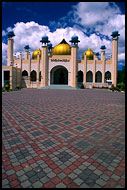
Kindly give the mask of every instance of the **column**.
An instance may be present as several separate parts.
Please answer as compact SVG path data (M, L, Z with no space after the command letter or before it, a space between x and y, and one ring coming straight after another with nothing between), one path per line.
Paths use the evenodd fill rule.
M13 48L14 40L11 38L9 38L8 41L8 55L7 62L7 66L10 66L11 63L13 63Z
M48 47L46 46L42 46L42 52L41 56L42 54L41 63L41 71L42 75L41 82L41 87L44 87L48 85Z
M31 67L31 56L32 55L28 54L28 61L29 59L28 66L28 88L32 87L31 86L30 83L31 85L30 80Z
M115 88L117 85L117 66L118 52L118 39L112 39L112 71L111 75L112 83L114 86Z
M86 54L84 52L84 88L86 88L86 78L87 66Z
M20 53L20 70L21 68L20 73L20 87L22 87L22 53Z
M25 55L24 59L27 60L28 60L28 50L25 50Z
M77 87L77 77L78 65L77 61L78 57L78 47L76 46L72 46L71 49L71 86L73 87Z
M105 79L105 51L101 51L101 55L102 67L102 87L104 87Z
M10 89L14 88L13 87L12 80L12 66L10 66Z
M40 65L39 52L37 55L37 78L36 85L38 89L39 87L39 75L40 69Z
M96 56L94 54L93 67L93 87L95 87L95 79L96 67Z

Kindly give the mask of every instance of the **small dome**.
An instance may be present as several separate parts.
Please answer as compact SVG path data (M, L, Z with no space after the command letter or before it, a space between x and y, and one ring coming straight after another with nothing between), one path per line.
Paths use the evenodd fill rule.
M50 42L46 45L51 48L52 48L52 44Z
M84 54L86 54L86 59L89 60L93 60L94 58L94 53L89 47L87 51L84 52L86 53L83 53L82 58L83 60L84 58Z
M37 55L39 51L39 58L41 58L41 50L38 48L37 50L33 52L32 57L32 59L37 59Z
M9 37L7 38L11 38L16 35L14 33L13 31L9 31L7 35Z
M72 40L78 40L78 37L75 33L72 37Z
M105 49L106 49L105 45L102 45L100 49L104 50Z
M30 48L29 45L25 45L24 49L27 50L31 49Z
M71 55L71 47L65 40L64 38L61 42L52 49L52 55Z

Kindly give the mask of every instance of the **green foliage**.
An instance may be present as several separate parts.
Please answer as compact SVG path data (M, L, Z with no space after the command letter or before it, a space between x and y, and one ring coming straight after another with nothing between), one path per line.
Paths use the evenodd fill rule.
M5 87L2 87L2 92L6 92L6 91Z
M125 65L122 69L122 71L119 71L118 69L117 74L117 83L119 83L123 82L125 85Z
M115 91L125 91L125 85L122 81L121 83L119 83L118 82L117 87L113 87L115 86L113 84L110 88L110 90Z
M10 89L10 82L8 81L6 81L4 87L7 91L8 90Z
M119 87L114 87L114 86L113 84L110 88L110 90L115 91L120 91Z
M121 83L118 83L117 86L120 90L121 91L125 91L125 85L122 81Z

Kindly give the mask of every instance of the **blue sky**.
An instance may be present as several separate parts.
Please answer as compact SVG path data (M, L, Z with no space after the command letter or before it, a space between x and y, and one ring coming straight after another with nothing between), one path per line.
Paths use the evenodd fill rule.
M120 34L118 45L118 69L122 69L125 64L125 3L123 2L112 3L106 2L29 2L2 2L2 60L2 64L5 65L7 57L7 32L12 29L16 35L14 39L15 41L14 48L14 52L17 56L20 51L24 51L25 44L29 44L31 48L31 53L37 49L38 47L41 48L40 39L45 32L49 37L49 39L54 46L60 42L64 36L68 43L74 33L78 35L80 40L79 47L79 58L81 59L83 53L88 47L95 51L100 51L100 45L105 44L107 48L106 51L106 57L108 58L112 53L112 48L111 35L112 31L117 29Z

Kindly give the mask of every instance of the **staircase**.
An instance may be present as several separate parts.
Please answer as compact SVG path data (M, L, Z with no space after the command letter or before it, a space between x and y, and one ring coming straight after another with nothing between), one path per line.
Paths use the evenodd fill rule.
M55 84L56 85L44 86L46 87L41 87L38 89L78 89L67 85L59 85Z

